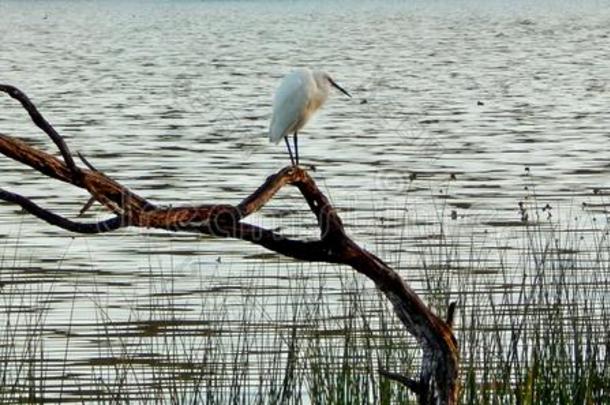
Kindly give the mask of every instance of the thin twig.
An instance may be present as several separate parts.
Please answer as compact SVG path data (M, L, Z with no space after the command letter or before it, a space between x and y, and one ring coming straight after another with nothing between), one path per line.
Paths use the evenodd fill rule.
M84 156L81 152L77 152L78 157L79 157L84 164L91 170L97 172L99 172L99 170L92 165Z
M95 202L96 201L95 197L90 197L86 203L84 205L79 212L78 217L82 217L91 207Z

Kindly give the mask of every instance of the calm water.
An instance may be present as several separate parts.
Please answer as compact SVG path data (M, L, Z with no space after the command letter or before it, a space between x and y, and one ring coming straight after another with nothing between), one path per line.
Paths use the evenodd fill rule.
M499 285L497 270L502 257L517 274L526 266L518 255L527 246L519 203L536 193L536 205L527 203L529 221L547 221L549 203L553 221L586 230L606 228L605 188L610 184L610 63L610 7L602 2L574 6L559 1L540 5L466 2L369 3L365 2L296 2L288 7L280 2L175 2L143 3L0 2L0 81L18 86L34 100L75 151L81 151L94 165L153 201L163 204L236 203L289 161L283 145L270 145L264 137L270 117L272 94L280 78L294 66L322 67L355 96L351 100L334 93L325 108L301 134L301 161L316 166L315 178L337 204L353 238L395 265L416 288L423 288L422 263L438 261L440 222L448 236L457 275L465 268L474 245L485 268L482 284ZM97 322L123 323L119 330L139 317L146 319L151 306L196 323L201 319L202 302L217 301L239 311L251 290L269 302L256 308L271 324L291 316L274 308L293 293L295 273L326 286L340 298L342 268L292 262L243 242L133 229L97 236L74 236L33 219L5 203L0 204L0 249L4 261L0 281L17 289L3 298L2 308L27 308L44 318L45 347L53 356L84 365L105 355L97 352L102 332L90 329ZM3 157L0 161L1 187L33 197L39 204L73 217L88 197L82 192L49 181ZM288 235L316 236L313 219L294 190L287 190L250 221L279 228ZM17 135L49 151L54 149L11 99L0 98L0 132ZM584 232L580 250L589 250L598 231ZM98 206L88 219L105 215ZM170 297L164 309L158 297ZM64 336L71 336L68 353Z

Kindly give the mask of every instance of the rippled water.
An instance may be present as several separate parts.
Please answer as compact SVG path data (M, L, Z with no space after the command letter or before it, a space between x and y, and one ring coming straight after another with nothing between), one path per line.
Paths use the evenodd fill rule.
M256 188L271 173L289 163L283 145L270 145L264 137L270 117L272 94L280 78L294 66L323 67L355 96L350 100L337 93L301 134L301 162L316 166L315 178L337 205L353 238L393 263L419 289L424 276L420 269L442 228L454 237L456 263L469 257L471 243L484 251L492 286L499 261L494 248L515 249L506 257L518 270L524 228L518 203L536 194L536 206L528 204L528 221L548 220L549 211L539 209L549 204L553 220L572 221L583 230L605 228L609 173L610 9L592 1L578 6L554 2L541 4L480 2L386 2L295 2L288 6L280 2L138 2L131 3L0 2L0 81L18 86L33 99L74 150L82 152L97 167L153 201L164 204L235 203ZM243 242L133 229L97 236L74 236L33 219L6 203L0 204L0 229L4 284L24 285L34 293L22 305L45 307L46 330L75 331L68 358L95 360L87 333L102 307L111 322L126 322L163 292L174 298L168 308L197 321L202 299L215 290L236 306L244 305L243 294L253 288L270 297L290 296L295 271L339 289L336 279L345 269L289 261ZM5 158L0 159L1 187L20 192L65 215L74 216L87 198L84 193L47 180ZM282 192L271 205L250 219L291 235L315 236L316 228L304 204L293 190ZM13 100L0 98L0 132L17 135L49 151L54 149ZM63 342L57 337L46 344L62 353ZM104 215L98 207L88 218Z

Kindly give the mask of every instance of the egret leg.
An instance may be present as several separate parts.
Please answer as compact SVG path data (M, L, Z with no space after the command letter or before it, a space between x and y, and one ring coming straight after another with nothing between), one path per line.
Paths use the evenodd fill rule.
M285 139L286 145L287 146L290 157L291 162L294 167L295 165L295 161L294 161L292 152L289 143L287 135L284 139Z
M294 136L294 142L295 152L296 164L299 165L299 161L298 144L298 140L297 138L298 132L295 131Z

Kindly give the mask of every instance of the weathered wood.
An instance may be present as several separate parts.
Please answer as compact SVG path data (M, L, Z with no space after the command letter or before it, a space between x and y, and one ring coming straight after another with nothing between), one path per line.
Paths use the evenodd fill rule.
M64 161L8 135L0 134L0 153L14 160L29 166L47 176L87 190L93 198L117 216L99 223L80 223L58 215L39 206L26 197L0 189L0 199L17 204L31 214L51 224L73 232L84 233L106 232L127 226L158 228L173 231L186 231L245 240L292 258L302 260L346 264L371 279L390 301L396 313L408 332L416 338L423 352L420 374L417 380L399 374L381 370L381 374L404 385L417 394L419 404L456 404L458 394L458 347L452 331L454 304L449 308L447 321L437 317L393 269L376 256L357 245L346 233L342 222L336 211L308 173L300 167L288 167L271 176L256 190L237 205L215 204L167 208L155 205L94 168L85 158L81 157L89 169L77 167L63 139L42 116L25 94L11 86L0 85L0 91L4 91L21 102L36 124L48 134L60 150ZM304 241L287 238L275 232L242 222L244 218L261 209L285 185L297 186L316 218L320 229L320 240Z

